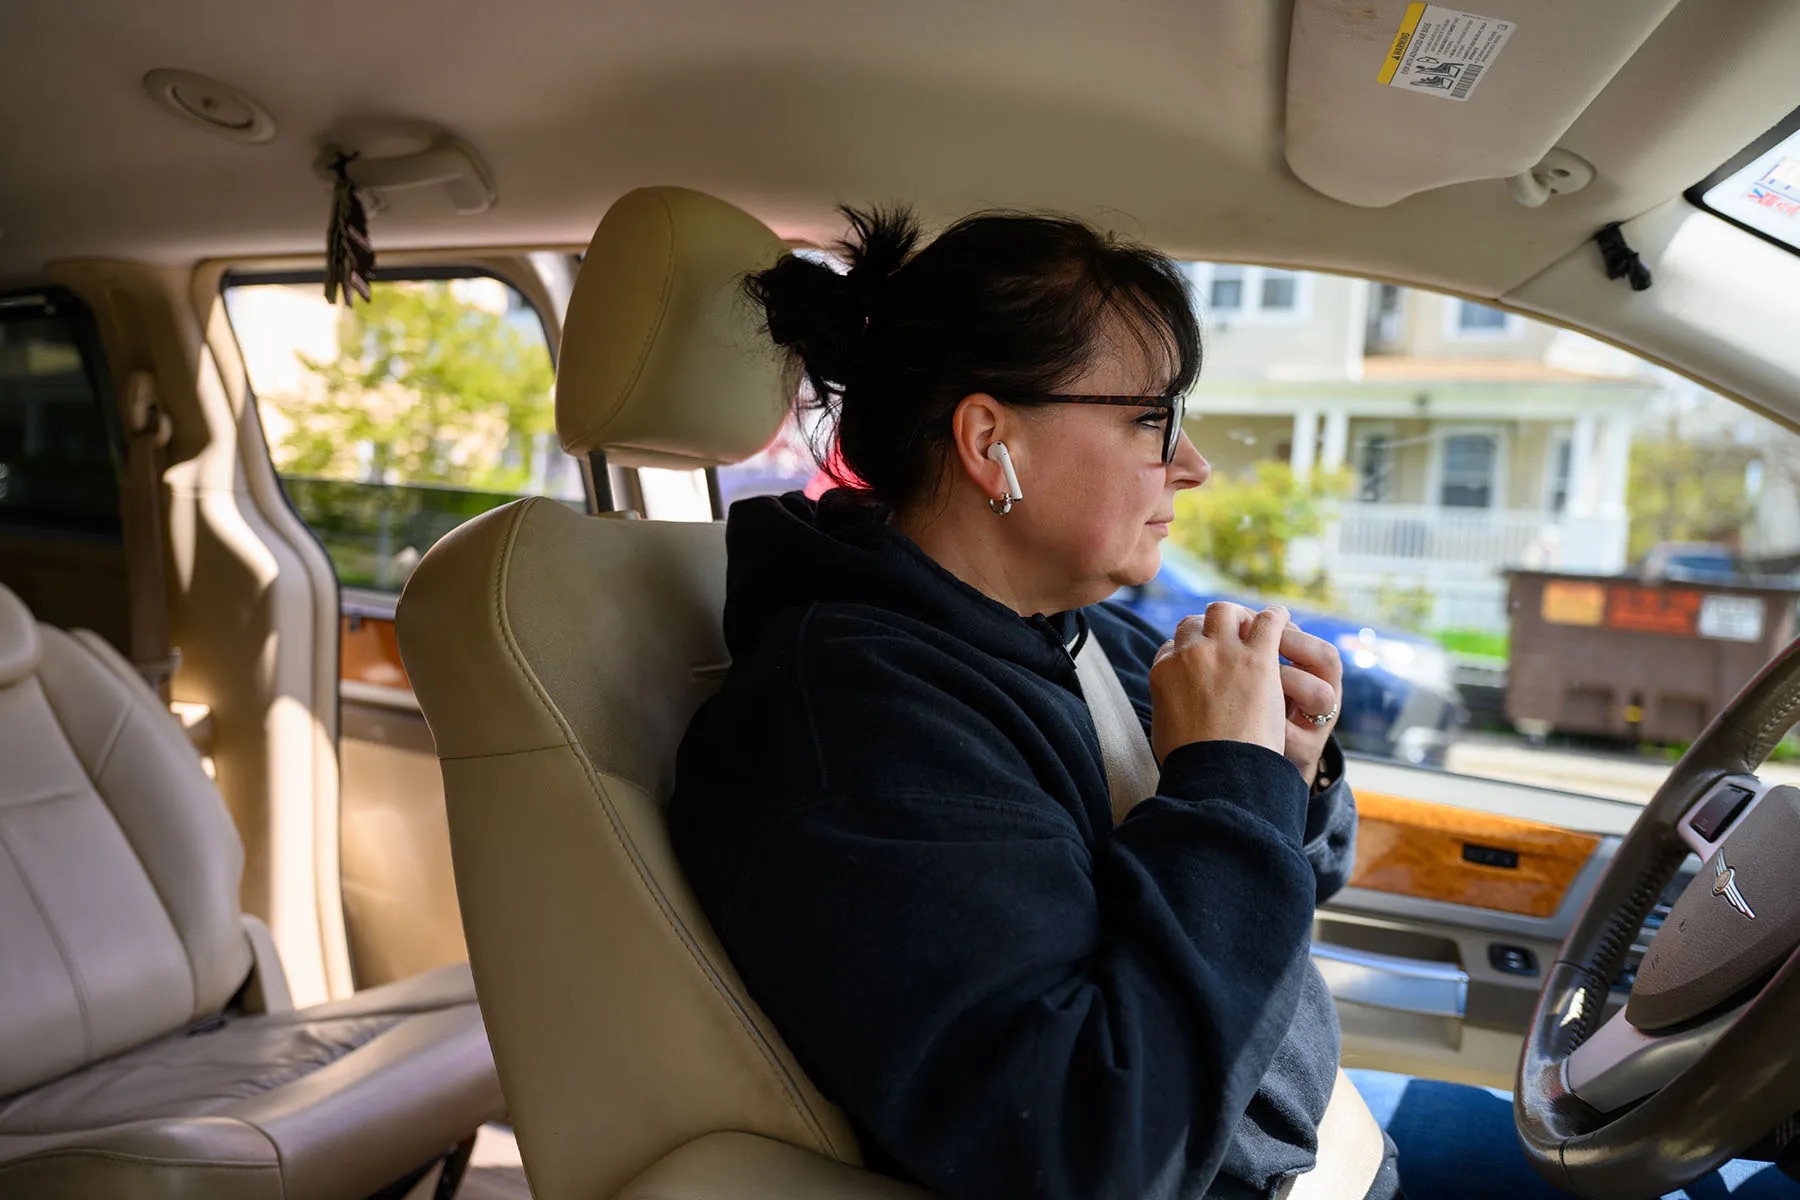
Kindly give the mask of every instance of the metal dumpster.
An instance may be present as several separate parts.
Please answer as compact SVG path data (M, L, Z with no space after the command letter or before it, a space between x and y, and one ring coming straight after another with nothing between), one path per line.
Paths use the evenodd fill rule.
M1795 635L1797 587L1788 581L1749 577L1730 583L1700 583L1520 570L1509 572L1510 655L1505 710L1508 719L1524 733L1568 732L1664 743L1690 742L1769 658Z

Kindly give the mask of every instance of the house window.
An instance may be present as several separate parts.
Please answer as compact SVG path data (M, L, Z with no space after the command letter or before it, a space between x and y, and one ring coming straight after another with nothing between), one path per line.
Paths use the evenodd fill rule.
M1572 470L1572 442L1565 438L1556 443L1553 449L1550 467L1550 492L1548 506L1551 513L1559 515L1565 512L1569 498Z
M1298 305L1298 277L1294 272L1269 269L1263 272L1260 290L1260 307L1263 312L1292 312Z
M1392 494L1391 484L1393 465L1393 453L1388 436L1384 434L1371 434L1363 441L1358 463L1358 500L1364 502L1386 502Z
M1365 333L1365 353L1390 352L1400 342L1402 291L1397 285L1377 283L1371 286Z
M1439 503L1446 507L1469 508L1487 508L1493 505L1498 454L1495 435L1480 433L1452 434L1443 440L1442 471L1439 490Z
M1260 323L1300 323L1309 316L1311 277L1305 273L1266 267L1224 264L1190 263L1187 269L1195 285L1196 294L1204 299L1206 310L1224 325Z
M1476 303L1461 300L1453 302L1453 334L1462 337L1491 338L1512 336L1515 331L1514 319L1505 311Z
M1245 289L1244 269L1240 267L1221 266L1214 268L1209 291L1209 305L1216 313L1234 313L1242 309Z

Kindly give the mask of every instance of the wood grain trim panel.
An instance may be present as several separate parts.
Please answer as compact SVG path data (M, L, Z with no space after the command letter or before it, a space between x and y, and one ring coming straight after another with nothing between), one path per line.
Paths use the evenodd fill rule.
M1356 792L1359 822L1351 886L1539 918L1551 916L1601 839L1551 825L1379 793ZM1472 846L1517 854L1517 866L1493 866L1465 859L1465 847Z
M344 680L410 691L410 682L400 656L395 625L392 619L355 614L344 614L340 626L340 678Z

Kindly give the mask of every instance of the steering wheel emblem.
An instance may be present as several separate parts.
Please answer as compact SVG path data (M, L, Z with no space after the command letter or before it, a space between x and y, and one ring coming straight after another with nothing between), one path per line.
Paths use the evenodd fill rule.
M1735 868L1728 866L1721 852L1718 860L1714 884L1711 889L1713 895L1723 897L1735 908L1748 918L1754 920L1755 915L1737 886Z

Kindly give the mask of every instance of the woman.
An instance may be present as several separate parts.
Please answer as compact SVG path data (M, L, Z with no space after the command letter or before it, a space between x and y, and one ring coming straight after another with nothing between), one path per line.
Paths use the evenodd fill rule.
M988 214L960 221L923 249L907 214L852 214L848 274L794 256L749 281L775 341L795 355L858 488L743 501L730 511L726 635L734 663L725 688L696 715L681 749L670 819L676 849L734 963L813 1079L856 1122L869 1164L949 1198L1268 1197L1310 1167L1340 1058L1336 1011L1307 951L1315 906L1346 881L1356 814L1332 740L1342 677L1334 648L1290 625L1285 612L1214 604L1164 637L1105 598L1154 576L1179 491L1204 484L1209 467L1181 429L1181 399L1200 371L1200 336L1179 271L1165 257L1058 218ZM1155 752L1154 788L1117 805L1075 661L1089 638L1104 648ZM1398 1194L1392 1142L1367 1196Z

